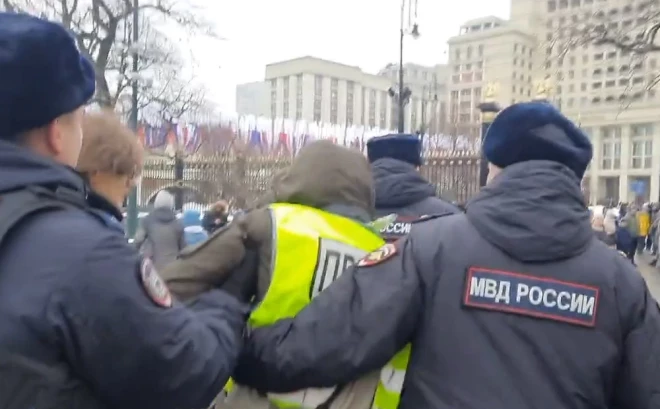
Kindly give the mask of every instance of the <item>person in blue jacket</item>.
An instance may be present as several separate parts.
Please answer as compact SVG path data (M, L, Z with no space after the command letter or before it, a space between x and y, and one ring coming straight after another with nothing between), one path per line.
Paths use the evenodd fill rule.
M202 216L200 211L195 209L188 209L183 212L182 219L184 230L184 237L187 246L198 244L208 238L208 234L201 224L201 218Z
M422 143L418 135L400 134L391 134L370 139L367 144L367 153L371 166L375 187L376 200L375 204L377 217L394 214L398 217L388 226L382 229L381 233L387 241L393 241L405 236L410 229L412 221L422 216L442 214L453 214L460 213L461 209L453 204L436 196L436 188L420 175L420 168L423 164L422 153Z
M620 254L595 237L579 184L592 157L592 145L585 133L548 102L516 103L500 112L486 134L483 149L489 164L488 184L468 204L466 214L430 217L414 223L411 232L399 242L387 244L356 263L293 318L252 330L233 379L262 392L283 393L306 388L340 386L387 365L380 382L403 386L399 409L567 408L611 408L644 409L660 407L660 310L639 272ZM407 365L389 360L406 345L410 345L410 359Z
M186 307L175 300L148 259L141 259L122 234L86 203L87 191L83 178L73 170L81 148L83 107L95 93L94 66L80 54L72 36L62 26L24 14L0 13L0 198L0 380L0 408L139 409L207 408L229 378L240 350L247 309L236 297L218 290L208 290Z

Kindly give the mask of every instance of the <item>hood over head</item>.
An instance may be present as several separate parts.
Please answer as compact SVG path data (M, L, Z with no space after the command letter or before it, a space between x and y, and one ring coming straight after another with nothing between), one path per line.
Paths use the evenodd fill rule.
M163 208L174 209L175 205L175 201L174 196L165 190L160 190L157 194L154 200L154 208L158 209L159 208Z
M58 163L46 157L38 155L13 143L0 140L0 193L11 191L32 185L51 186L64 186L82 192L86 192L85 181L74 169Z
M273 187L272 196L274 201L298 204L323 209L333 205L356 206L373 216L374 210L374 198L372 177L367 159L357 151L336 145L329 141L322 140L313 142L302 149L289 168L277 174L273 181Z
M169 223L177 220L176 214L173 209L166 207L161 207L153 209L148 216L149 217L163 223Z
M373 162L371 166L375 187L376 197L375 202L376 208L397 208L406 206L420 201L426 198L435 196L436 192L435 187L423 178L414 165L400 160L389 158L382 158Z
M469 220L486 240L512 257L523 262L543 262L573 257L583 252L594 237L591 227L589 211L584 204L578 180L574 172L566 166L553 161L527 161L508 166L486 186L468 203L466 213Z

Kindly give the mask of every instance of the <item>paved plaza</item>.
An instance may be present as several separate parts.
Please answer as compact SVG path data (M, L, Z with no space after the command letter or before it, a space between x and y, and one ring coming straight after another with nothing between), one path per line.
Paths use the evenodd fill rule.
M660 300L660 269L658 269L649 265L650 256L645 254L646 255L638 256L638 268L647 281L650 290L656 300Z

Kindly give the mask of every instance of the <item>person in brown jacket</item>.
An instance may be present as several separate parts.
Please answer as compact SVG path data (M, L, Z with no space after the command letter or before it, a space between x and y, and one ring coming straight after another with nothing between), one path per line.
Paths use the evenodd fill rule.
M361 153L324 141L317 141L304 148L288 169L276 175L267 199L258 207L216 232L206 241L198 246L183 250L178 260L172 263L160 273L174 295L181 300L186 301L211 288L220 287L244 299L253 293L257 302L263 299L270 285L274 256L274 219L268 202L304 205L352 220L366 226L374 219L374 192L372 178L368 162ZM328 409L370 409L380 372L376 371L345 387L332 399ZM217 408L237 409L242 408L265 409L274 407L268 399L254 391L238 385L226 400L222 394L217 401ZM238 270L229 280L225 282L230 273Z

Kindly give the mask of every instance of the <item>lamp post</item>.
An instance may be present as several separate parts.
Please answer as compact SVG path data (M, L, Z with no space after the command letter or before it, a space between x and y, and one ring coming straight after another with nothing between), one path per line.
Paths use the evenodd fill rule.
M488 176L488 162L484 154L483 145L487 131L497 114L502 109L496 101L495 103L495 98L497 87L495 83L487 83L484 101L478 107L481 113L482 122L481 127L481 149L479 173L479 186L482 187L486 185Z
M132 86L130 123L133 130L137 136L138 128L138 80L137 75L139 66L138 61L139 57L138 52L139 20L139 0L133 0L133 11L132 15L133 19L133 30L131 38L132 62ZM127 217L127 233L129 238L134 237L137 227L138 218L137 205L137 187L133 186L130 192L128 200Z
M401 5L400 27L399 46L398 88L396 91L393 87L389 88L388 93L397 103L398 109L398 132L402 134L405 130L405 107L412 93L410 89L404 85L404 66L403 59L404 39L407 34L416 39L420 36L418 24L415 22L407 29L404 23L405 19L405 12L406 0L402 0ZM416 17L417 0L410 0L409 9L412 9L412 2L414 1L415 9L415 15Z
M435 122L436 118L436 114L438 99L438 94L437 89L438 87L437 78L435 78L433 83L429 85L424 85L422 89L423 96L422 97L421 105L422 113L421 124L418 131L421 138L425 134L430 127L429 122ZM433 113L429 121L428 114L428 106L430 102Z
M184 202L184 183L185 155L181 149L177 148L175 153L174 160L174 175L176 188L175 193L175 211L182 211Z

